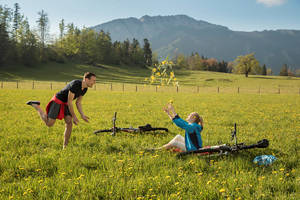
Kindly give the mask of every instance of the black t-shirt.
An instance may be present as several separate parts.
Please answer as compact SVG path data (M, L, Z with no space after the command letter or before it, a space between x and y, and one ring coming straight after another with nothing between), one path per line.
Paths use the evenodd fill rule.
M64 102L66 102L68 101L68 97L69 91L70 91L75 94L74 99L75 99L80 96L85 96L83 95L87 92L87 88L84 88L82 91L82 80L73 80L65 86L62 90L57 93L56 92L56 97L60 100Z

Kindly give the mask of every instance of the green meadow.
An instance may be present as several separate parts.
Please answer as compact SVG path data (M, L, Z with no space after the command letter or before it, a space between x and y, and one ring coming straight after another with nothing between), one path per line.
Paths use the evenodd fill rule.
M300 106L299 95L220 94L204 94L137 92L112 92L88 91L83 102L83 109L90 118L90 123L86 123L81 120L79 125L74 127L69 146L62 151L64 122L58 120L54 127L48 128L42 123L34 109L24 103L30 99L40 99L43 109L54 92L49 90L30 90L2 89L0 95L0 149L0 199L7 199L299 199L299 136ZM264 138L270 139L270 146L266 149L247 150L234 155L215 157L189 156L181 159L176 157L176 152L162 151L152 153L146 152L145 148L157 147L166 143L176 135L184 133L171 122L162 110L162 106L172 99L178 113L184 118L192 111L198 111L203 117L205 122L202 138L205 145L213 145L221 143L230 143L230 133L236 121L238 128L238 141L250 144ZM117 126L123 127L144 125L148 123L155 127L169 127L170 133L157 132L144 134L118 133L114 138L108 134L94 135L92 131L112 127L112 116L115 111L118 112ZM270 166L256 166L252 161L254 157L263 154L274 155L279 159Z
M0 77L4 82L4 88L0 88L0 199L233 199L299 199L300 170L299 161L300 111L299 78L251 76L247 79L240 75L204 72L181 71L175 72L181 85L177 94L175 87L156 92L152 89L135 92L134 86L145 87L144 78L150 76L150 69L133 69L110 66L94 67L70 64L45 68L16 71L12 69L0 69ZM231 133L234 123L237 123L238 142L251 144L265 138L271 142L267 149L253 149L226 156L189 156L179 159L173 151L146 152L146 148L158 147L168 142L177 134L184 135L184 131L174 125L162 110L163 105L173 100L174 108L184 120L190 112L197 111L204 119L204 129L201 134L204 146L227 143L232 144ZM69 145L66 149L62 150L64 122L58 120L54 126L49 128L44 125L33 108L24 103L29 100L40 100L43 109L56 91L65 85L65 81L80 77L84 71L94 71L97 75L97 88L90 89L83 99L83 110L90 119L89 124L81 120L78 126L74 125ZM157 132L139 134L120 132L114 137L107 133L95 135L93 131L112 127L112 119L114 112L118 112L117 127L135 127L149 123L154 127L165 127L169 129L169 133ZM251 161L258 155L273 155L278 158L271 166L258 166ZM224 88L248 88L240 93L234 92L206 92L203 88L217 87ZM133 88L122 92L121 83L132 84ZM38 83L32 90L32 79L48 86L38 88ZM120 84L119 89L110 91L109 83ZM260 93L246 91L257 91L259 86L270 92ZM50 91L48 84L54 80L58 81ZM278 85L289 92L277 93ZM15 88L15 81L20 81L19 89ZM196 86L200 86L203 91L196 92ZM192 90L180 90L185 87L195 88ZM100 88L101 84L106 85L106 89ZM69 69L75 67L74 71Z

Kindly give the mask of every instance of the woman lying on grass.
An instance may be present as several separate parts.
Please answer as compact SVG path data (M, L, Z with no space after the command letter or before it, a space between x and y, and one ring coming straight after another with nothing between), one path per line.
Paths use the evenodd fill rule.
M161 147L153 149L154 150L165 149L171 149L176 148L174 149L181 152L185 151L189 151L196 150L203 147L202 146L201 132L203 129L203 121L202 117L200 117L198 113L194 112L190 113L190 114L185 121L179 117L180 116L176 113L172 104L167 104L167 106L163 109L174 123L179 127L185 130L185 137L184 137L180 135L176 135L169 143L164 145Z

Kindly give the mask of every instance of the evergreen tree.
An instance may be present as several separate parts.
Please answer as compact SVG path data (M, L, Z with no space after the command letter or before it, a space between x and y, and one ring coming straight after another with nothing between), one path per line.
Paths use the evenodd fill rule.
M144 41L144 48L143 46L144 54L144 64L147 66L151 66L152 64L152 51L150 47L150 43L149 43L148 39L145 38Z
M65 26L64 20L63 18L59 24L60 36L59 40L60 38L60 44L62 49L62 42L64 34Z
M45 46L45 44L48 32L48 25L49 21L47 13L43 12L45 11L43 10L39 12L38 13L39 17L37 21L36 21L38 24L38 28L40 35L41 48L40 49L41 54L40 55L40 59L44 62L46 61Z
M8 20L10 15L10 11L8 8L0 6L0 65L2 65L8 61L9 52L11 49L11 47L8 32L7 30L9 25L8 24Z
M288 76L288 68L287 64L284 64L281 69L280 72L280 74L278 75L283 76Z
M18 3L15 3L14 6L13 20L12 35L14 41L17 41L17 31L19 28L19 26L22 21L22 17L19 11L20 9L20 7Z
M262 68L262 75L267 75L267 69L265 63Z

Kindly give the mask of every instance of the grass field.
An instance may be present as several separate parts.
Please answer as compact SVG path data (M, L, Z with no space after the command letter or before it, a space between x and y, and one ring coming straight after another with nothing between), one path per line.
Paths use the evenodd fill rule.
M137 92L124 92L88 91L83 101L83 110L91 119L88 124L81 120L79 125L74 127L69 146L62 151L64 122L58 121L53 128L48 128L42 123L34 109L24 104L29 99L41 100L43 109L55 91L48 90L14 89L0 89L0 199L299 199L300 168L299 164L300 102L300 94L213 94ZM204 128L202 135L204 145L214 145L220 143L230 143L230 133L236 121L238 128L238 141L250 144L264 138L270 139L270 146L266 149L258 149L245 151L238 154L221 157L204 157L190 156L183 159L177 158L175 153L166 151L153 153L145 152L145 148L163 145L179 133L183 135L183 131L175 126L162 111L162 106L172 100L177 111L184 119L191 111L198 111L204 118ZM116 110L118 114L117 125L123 127L144 125L149 122L152 126L169 127L170 133L135 134L121 133L114 137L106 134L95 136L93 130L112 127L111 118ZM265 154L273 154L279 159L270 166L260 167L252 163L253 157Z

